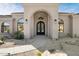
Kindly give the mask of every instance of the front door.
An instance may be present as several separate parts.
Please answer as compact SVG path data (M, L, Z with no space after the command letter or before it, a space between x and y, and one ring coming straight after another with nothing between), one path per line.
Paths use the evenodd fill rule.
M40 21L37 23L37 35L45 35L45 26L44 22Z

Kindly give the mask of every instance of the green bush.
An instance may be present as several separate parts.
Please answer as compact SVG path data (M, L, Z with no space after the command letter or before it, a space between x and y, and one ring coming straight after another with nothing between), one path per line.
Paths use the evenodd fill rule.
M42 52L37 52L37 56L42 56Z
M74 37L77 38L77 34L74 34Z
M0 40L0 45L5 44L3 43L5 42Z
M0 36L0 46L2 43L3 45L5 40L4 36Z
M1 35L0 38L1 41L4 41L5 39L4 35Z
M14 38L17 39L24 39L24 35L23 32L18 31L14 33Z

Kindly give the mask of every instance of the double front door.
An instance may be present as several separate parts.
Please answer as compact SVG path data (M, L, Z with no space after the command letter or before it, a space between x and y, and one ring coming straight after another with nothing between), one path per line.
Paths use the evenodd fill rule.
M43 21L39 21L37 24L37 35L45 35L45 23Z

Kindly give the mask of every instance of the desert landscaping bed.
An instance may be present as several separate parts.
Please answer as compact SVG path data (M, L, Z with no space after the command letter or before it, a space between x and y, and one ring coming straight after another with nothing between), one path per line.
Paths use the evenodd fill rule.
M13 47L20 46L25 44L25 41L21 40L11 39L6 39L4 42L4 44L2 44L1 43L0 48L8 48Z
M35 54L39 51L37 50L32 50L30 51L24 52L15 54L14 56L37 56L37 54Z
M47 50L43 52L41 52L38 50L32 50L30 51L24 52L15 54L14 56L67 56L67 54L61 51L56 51L52 53Z
M5 42L4 44L0 45L0 48L6 48L15 47L16 46L15 43L11 42Z

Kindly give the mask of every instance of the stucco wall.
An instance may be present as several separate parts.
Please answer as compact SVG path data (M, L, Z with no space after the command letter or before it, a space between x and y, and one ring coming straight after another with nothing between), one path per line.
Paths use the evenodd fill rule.
M34 22L35 22L34 19L34 13L36 13L38 11L43 11L47 13L48 15L47 24L49 25L46 29L46 35L47 35L51 38L58 38L58 18L62 19L64 22L64 30L63 34L65 34L61 36L66 36L68 34L75 36L75 33L78 37L79 35L79 25L78 27L79 21L79 15L77 14L72 14L74 15L70 14L64 14L66 13L61 14L63 13L58 13L58 4L54 3L54 4L49 3L43 4L44 3L38 4L34 4L31 3L27 4L23 4L24 6L24 13L13 13L12 12L11 17L6 16L8 17L0 17L0 32L1 30L1 23L6 21L7 22L10 24L10 32L13 33L11 32L16 32L17 30L17 20L21 18L24 18L24 22L25 20L24 25L24 32L25 38L31 38L35 36L36 35L35 31L36 33ZM26 20L27 18L27 22ZM71 16L73 17L70 17Z
M10 33L12 33L12 18L10 17L0 17L0 33L1 31L1 26L3 22L6 22L10 25L9 30L10 28Z
M12 13L12 17L13 27L13 32L16 32L17 30L17 21L22 18L24 19L24 13L19 13L21 12L17 13Z
M19 13L13 13L10 15L0 15L0 33L1 31L1 25L3 22L7 22L9 25L10 33L16 32L17 30L17 20L21 18L24 18L24 14L22 13L17 14Z
M59 18L63 20L64 22L64 32L61 34L58 35L63 36L71 35L72 37L72 28L73 30L72 25L72 18L70 16L72 15L66 14L59 14Z
M73 36L75 36L75 35L79 37L79 15L73 15Z
M50 16L50 22L49 20L50 24L50 30L49 28L50 33L49 33L51 38L58 38L58 32L57 27L58 29L58 23L57 22L59 21L54 22L56 21L53 20L57 19L58 20L58 4L24 4L24 18L29 20L27 22L25 21L24 29L25 27L24 32L25 32L24 35L25 33L25 38L30 38L32 35L31 36L32 32L31 32L33 29L31 26L33 19L33 14L38 11L46 11ZM27 29L27 30L26 31L26 29Z

